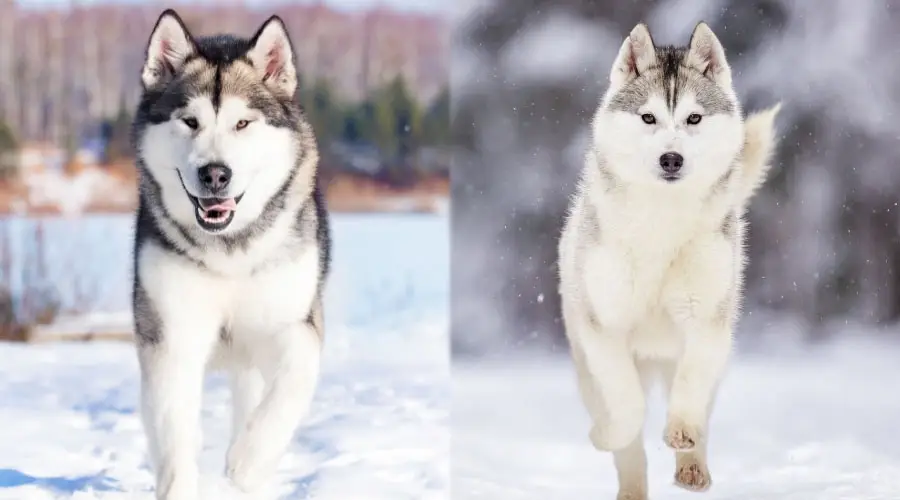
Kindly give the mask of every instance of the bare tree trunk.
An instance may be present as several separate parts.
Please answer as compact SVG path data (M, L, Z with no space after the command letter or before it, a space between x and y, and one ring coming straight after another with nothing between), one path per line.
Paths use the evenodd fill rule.
M23 31L24 37L23 56L24 76L27 86L24 90L22 102L23 106L23 137L27 140L39 140L43 138L41 133L42 103L43 97L41 76L44 63L45 45L40 24L38 18L32 17Z
M0 87L0 120L13 128L16 124L16 118L18 114L17 97L18 90L14 76L16 57L16 23L17 13L15 0L0 0L0 79L4 84Z
M48 80L52 88L49 98L51 108L50 139L55 145L63 145L64 131L64 117L66 105L66 67L65 63L66 43L66 18L68 7L67 5L64 11L56 12L52 17L49 31L51 52L49 64L50 72Z
M87 111L86 116L82 116L82 122L78 124L78 131L82 132L87 125L94 122L97 118L102 116L103 111L101 65L100 40L102 32L97 13L94 9L86 9L84 19L82 38L83 47L82 72L87 101Z

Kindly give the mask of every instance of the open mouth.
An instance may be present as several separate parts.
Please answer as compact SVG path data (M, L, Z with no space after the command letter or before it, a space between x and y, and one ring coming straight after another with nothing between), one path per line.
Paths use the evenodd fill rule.
M663 173L662 175L661 173L661 178L667 182L673 182L677 181L681 179L681 175L678 173Z
M199 198L189 194L188 195L195 207L195 214L198 224L205 230L212 232L220 231L226 228L232 221L238 204L242 198L243 194L233 198Z
M185 192L195 208L195 216L198 223L203 229L209 232L217 232L223 230L232 222L238 204L243 197L243 193L233 198L226 198L212 197L200 198L191 194L185 185L180 172L176 170L180 181Z

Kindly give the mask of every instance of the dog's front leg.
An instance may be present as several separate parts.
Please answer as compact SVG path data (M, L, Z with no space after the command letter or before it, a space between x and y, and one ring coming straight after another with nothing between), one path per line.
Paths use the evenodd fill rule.
M632 266L625 253L612 248L601 247L593 250L586 259L584 275L580 277L585 287L586 297L566 297L566 326L570 338L577 339L575 349L581 349L582 365L579 376L583 394L593 396L586 401L593 420L590 438L595 448L605 451L620 451L639 438L644 424L646 401L634 356L629 344L630 331L634 328L641 309L639 301L635 301Z
M158 344L142 345L138 347L142 378L142 415L151 458L156 472L156 498L160 500L198 500L199 473L197 461L201 439L199 421L205 365L208 353L200 344L180 345L175 338Z
M640 378L634 359L629 349L624 335L605 332L592 332L579 340L583 350L583 367L576 363L583 395L591 393L597 401L593 403L586 399L593 423L589 436L594 447L602 451L620 451L640 437L644 422L646 405L645 397ZM587 391L587 386L593 390Z
M676 364L671 382L669 398L667 426L665 436L666 445L676 450L692 450L695 444L705 440L706 430L716 391L725 371L732 345L731 329L724 325L708 324L699 323L686 332L683 354Z
M231 376L232 400L232 419L231 444L233 444L246 426L253 412L262 400L265 383L260 370L253 368L240 367L233 369Z
M708 431L709 420L719 383L723 377L732 345L730 328L720 324L710 323L696 326L686 332L684 351L680 359L664 371L669 393L668 415L663 441L676 452L675 482L680 486L693 491L705 491L712 483L707 463Z
M138 262L133 306L138 357L141 370L141 409L150 455L156 474L156 495L159 500L197 500L199 473L197 462L201 440L199 421L205 370L223 323L221 297L216 292L219 284L153 245L144 245L138 252Z
M688 451L706 440L706 430L716 391L723 376L731 353L733 323L739 291L739 282L736 278L740 263L733 242L716 234L704 239L699 239L683 251L678 261L673 264L670 279L662 294L663 305L683 341L682 351L668 377L669 386L668 415L664 440L669 447L681 451Z
M257 491L274 472L281 457L287 448L300 421L309 410L318 378L321 344L319 334L312 324L304 322L275 337L258 352L257 361L266 381L266 386L262 400L251 416L247 424L235 438L228 452L226 464L226 473L236 487L245 492Z

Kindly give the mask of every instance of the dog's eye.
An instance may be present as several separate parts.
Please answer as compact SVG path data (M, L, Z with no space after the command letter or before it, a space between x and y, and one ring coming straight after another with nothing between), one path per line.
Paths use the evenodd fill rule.
M643 114L641 117L644 123L649 124L654 124L656 123L656 119L654 115L652 114L646 113L648 114Z
M198 121L194 118L192 117L182 118L183 123L189 127L190 129L195 130L197 129L199 125Z
M245 128L249 125L250 121L248 120L240 120L235 124L235 129L239 131Z
M690 114L687 119L687 123L690 125L695 125L701 122L702 116L698 114L694 113L695 114Z

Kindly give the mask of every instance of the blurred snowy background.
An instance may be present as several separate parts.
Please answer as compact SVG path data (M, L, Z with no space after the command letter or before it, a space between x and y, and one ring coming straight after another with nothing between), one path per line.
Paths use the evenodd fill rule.
M900 314L900 144L900 46L896 44L900 23L900 4L894 2L743 0L606 1L600 0L499 0L471 3L457 11L451 80L455 129L458 145L452 180L454 249L453 332L455 347L462 352L485 349L498 344L562 341L555 273L556 246L562 215L582 164L588 122L604 90L612 60L629 30L639 21L647 21L658 44L686 44L697 20L707 20L724 43L746 111L761 108L781 100L785 102L777 124L782 137L772 176L751 205L747 310L754 316L775 312L789 317L797 333L818 338L835 330L824 327L834 320L878 324L893 322ZM745 337L753 337L761 328L757 322L746 321Z
M590 119L606 85L611 64L625 36L638 21L647 22L657 44L686 44L697 21L706 20L724 43L746 111L785 102L777 124L782 140L770 179L752 203L746 309L738 335L738 350L713 416L711 450L712 489L704 498L729 500L846 499L893 500L900 498L900 442L891 422L900 421L900 397L890 387L900 376L900 336L896 321L900 312L900 89L900 2L833 0L469 0L456 9L451 78L452 112L457 148L452 178L452 273L451 332L454 354L452 461L454 498L554 499L615 498L615 482L611 456L594 451L586 438L590 423L579 401L561 326L555 262L561 219L582 164ZM661 442L663 405L652 404L646 434L653 500L694 497L671 486L674 458Z

